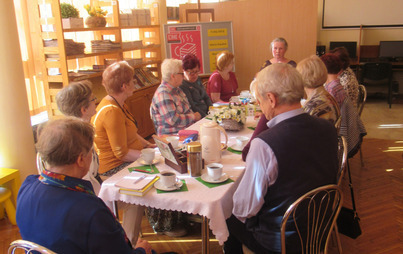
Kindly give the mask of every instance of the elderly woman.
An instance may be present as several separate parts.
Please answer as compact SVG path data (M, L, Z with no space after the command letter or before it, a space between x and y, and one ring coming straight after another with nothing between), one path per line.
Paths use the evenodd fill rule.
M216 66L217 70L213 72L209 79L207 88L207 92L211 99L213 103L221 101L228 102L232 96L236 96L237 94L238 83L234 71L233 73L234 61L234 56L231 52L227 51L222 51L216 55Z
M277 37L279 38L276 38L271 42L270 47L273 57L272 59L268 60L262 65L261 70L267 66L268 66L274 63L287 63L294 67L297 65L295 61L285 58L285 54L288 48L288 44L286 40L281 37Z
M326 67L320 58L316 55L312 55L298 63L297 70L301 75L303 79L304 83L304 89L307 96L307 100L303 107L304 111L311 115L319 117L328 120L333 124L334 124L340 116L340 112L339 107L337 103L333 97L327 92L323 86L327 79L327 72Z
M74 118L66 118L50 121L40 131L37 144L37 150L49 167L39 175L31 175L26 178L19 191L17 202L17 223L23 239L37 243L58 253L151 253L151 246L147 241L141 240L137 241L136 249L133 249L130 243L125 236L124 230L104 202L95 195L91 183L81 178L87 174L92 160L92 152L94 133L93 127L87 122Z
M150 109L152 119L158 135L171 134L175 134L180 130L185 128L197 121L201 119L201 114L198 112L193 112L184 92L179 88L183 81L184 74L181 60L173 59L165 59L161 65L162 79L162 84L157 89L153 97Z
M124 61L120 61L112 64L105 69L102 76L102 85L106 88L107 95L102 99L97 108L97 113L92 119L96 135L94 139L100 162L99 172L101 176L108 177L119 171L140 157L142 148L153 147L157 147L147 141L138 134L137 122L125 104L126 99L132 95L135 90L133 76L135 70Z
M349 68L350 62L350 58L347 49L343 47L338 47L334 49L329 52L334 54L339 57L342 63L342 71L339 75L340 82L342 86L346 91L348 96L355 107L357 106L359 91L359 85L356 76L350 67Z
M182 65L184 72L184 78L181 86L180 87L186 95L189 102L191 106L192 111L200 113L201 117L205 117L207 114L212 103L210 98L207 94L205 89L198 74L200 73L200 63L198 58L193 54L188 54L183 57L182 61Z
M339 57L336 55L332 53L327 53L323 55L320 58L324 63L327 69L328 74L326 82L324 86L327 91L334 97L337 102L340 110L344 101L347 97L347 94L343 87L341 86L340 81L338 77L342 70L342 63Z
M91 117L96 113L96 107L95 103L97 99L92 92L91 87L92 85L90 81L71 82L67 87L65 87L56 94L56 102L59 110L66 116L73 116L82 119L83 121L90 122ZM90 181L92 183L95 193L98 194L100 189L100 185L102 181L99 176L98 171L99 165L99 161L97 153L92 149L92 161L90 169L83 179Z

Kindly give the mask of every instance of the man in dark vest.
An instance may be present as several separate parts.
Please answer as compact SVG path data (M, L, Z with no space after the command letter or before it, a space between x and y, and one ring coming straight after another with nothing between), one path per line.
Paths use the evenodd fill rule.
M287 64L280 63L271 65L259 72L256 78L255 95L264 115L269 120L267 124L269 129L263 132L252 141L250 149L246 159L246 171L233 197L233 214L227 221L230 236L224 245L224 253L242 253L242 243L255 253L281 253L281 241L280 230L282 217L290 205L301 196L311 190L320 186L336 183L338 169L337 150L337 136L336 129L329 121L311 116L302 111L300 101L304 94L303 83L301 76L294 68ZM295 232L286 232L287 253L300 253L300 245Z

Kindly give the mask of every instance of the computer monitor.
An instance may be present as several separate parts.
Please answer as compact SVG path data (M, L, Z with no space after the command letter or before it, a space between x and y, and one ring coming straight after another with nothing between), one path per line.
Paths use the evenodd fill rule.
M403 57L403 41L380 41L380 45L379 56L381 58L392 58L393 60L398 59L402 59Z
M357 46L357 42L352 41L333 41L335 42L330 42L329 49L331 50L338 47L344 47L347 49L350 58L356 58Z

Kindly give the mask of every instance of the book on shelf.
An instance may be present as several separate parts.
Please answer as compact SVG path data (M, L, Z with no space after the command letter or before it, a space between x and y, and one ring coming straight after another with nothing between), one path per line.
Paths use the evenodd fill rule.
M119 188L119 193L124 194L138 196L144 196L153 186L155 182L159 179L158 175L152 175L144 174L136 172L131 172L125 176L119 181L114 185Z

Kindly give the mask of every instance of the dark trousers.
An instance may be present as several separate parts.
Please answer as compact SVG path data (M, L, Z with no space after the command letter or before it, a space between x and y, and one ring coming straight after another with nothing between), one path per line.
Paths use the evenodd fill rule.
M243 244L256 254L277 254L277 252L272 252L266 249L259 243L257 241L254 237L251 231L248 231L245 224L240 221L233 215L228 219L226 221L229 232L229 236L227 240L224 244L224 250L225 254L243 254L242 246Z

